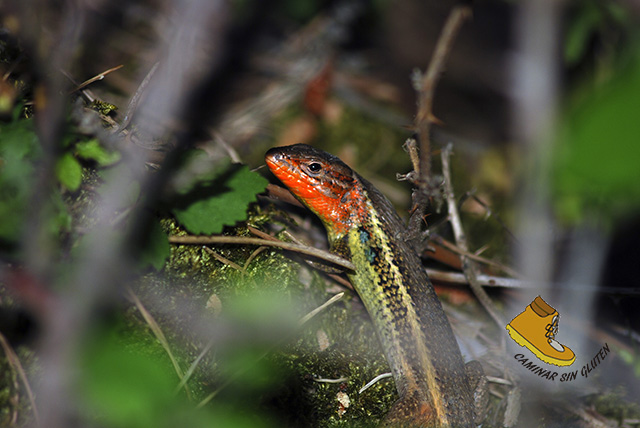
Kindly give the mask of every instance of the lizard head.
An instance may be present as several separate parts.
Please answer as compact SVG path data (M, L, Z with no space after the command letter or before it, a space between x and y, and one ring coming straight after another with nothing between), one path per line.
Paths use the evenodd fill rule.
M288 146L271 148L266 154L265 159L267 165L273 174L306 206L319 216L329 231L339 233L342 228L348 228L350 220L350 194L356 183L355 173L338 158L330 154L307 145L301 144Z

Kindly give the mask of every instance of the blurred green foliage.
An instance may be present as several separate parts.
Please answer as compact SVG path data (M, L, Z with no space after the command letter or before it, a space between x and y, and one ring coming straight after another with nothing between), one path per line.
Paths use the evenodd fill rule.
M14 121L0 125L0 239L14 241L20 236L24 219L27 211L28 198L30 194L36 170L35 162L41 155L40 147L31 120L14 120Z
M134 329L113 329L95 332L93 343L83 349L82 376L79 384L83 399L82 408L89 420L97 421L101 426L136 428L156 428L180 426L189 427L231 427L235 428L266 427L270 426L267 420L259 417L255 411L242 412L235 408L222 405L205 407L201 409L194 409L195 404L188 399L183 390L177 392L175 388L179 380L168 359L162 353L149 351L160 347L145 345Z
M574 3L574 13L568 23L564 43L564 61L569 66L573 66L584 60L590 54L589 50L594 39L600 40L601 50L607 51L604 56L607 61L612 58L611 54L622 46L618 42L624 31L633 25L630 14L620 3L611 1L585 0Z
M554 158L554 186L556 207L561 218L571 223L579 222L586 218L597 216L605 223L610 223L640 208L640 145L637 140L640 133L640 121L638 117L640 110L640 49L632 59L618 67L610 80L592 90L583 88L582 92L568 109L560 127L559 139Z

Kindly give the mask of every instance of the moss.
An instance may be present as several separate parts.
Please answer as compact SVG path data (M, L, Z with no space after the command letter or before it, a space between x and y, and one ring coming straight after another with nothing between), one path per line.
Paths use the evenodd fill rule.
M396 397L394 383L387 378L360 395L358 390L376 376L389 370L381 352L375 333L364 308L357 299L347 291L347 296L315 318L289 340L283 339L283 348L271 350L267 355L268 364L280 368L283 378L263 389L257 401L271 414L278 415L292 426L332 427L374 425L384 414ZM223 313L232 311L233 302L258 295L262 299L279 295L293 310L297 319L323 303L336 292L336 285L322 274L291 259L277 249L267 249L254 256L255 247L239 245L212 246L213 251L242 267L252 258L243 271L214 259L209 252L198 246L173 246L170 259L161 273L147 274L137 290L143 301L158 301L167 305L161 313L153 311L184 367L194 360L202 346L193 334L189 315L178 321L166 318L162 314L183 313L185 301L195 310L203 310L212 294L221 300ZM201 400L224 380L225 360L208 355L189 383ZM273 209L254 207L248 223L258 226L270 220ZM338 392L347 393L352 404L339 416ZM163 228L171 234L185 234L177 224L169 219L162 221ZM249 394L241 379L229 388L237 394ZM316 382L320 379L343 377L349 379L340 384ZM251 361L245 354L258 351L243 350L243 344L237 350L227 351ZM243 226L226 230L226 234L247 235L247 231ZM328 348L319 350L318 331L326 335ZM220 400L228 400L232 393L226 391ZM134 311L129 314L140 323L139 316ZM178 302L176 294L186 300Z
M624 425L623 421L627 419L636 420L640 419L640 406L636 403L631 403L624 399L626 395L624 387L619 387L615 389L601 394L593 395L587 398L587 403L593 406L599 413L608 418L616 420L620 426Z

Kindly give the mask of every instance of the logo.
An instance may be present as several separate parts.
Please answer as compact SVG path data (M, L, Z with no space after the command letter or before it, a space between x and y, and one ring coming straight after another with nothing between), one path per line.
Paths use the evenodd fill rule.
M573 364L576 358L574 352L568 347L558 342L555 338L558 332L559 318L559 313L539 296L534 299L532 303L526 307L524 311L515 317L511 322L507 324L506 328L510 336L517 344L526 348L532 352L537 358L546 363L558 366L569 366Z
M560 316L557 310L552 307L539 296L507 325L506 329L513 340L519 345L526 348L534 354L537 358L545 363L562 367L572 366L576 359L574 352L567 346L562 344L556 340ZM513 357L525 368L542 378L555 381L557 377L560 382L568 382L576 380L579 374L585 378L603 361L610 352L609 344L605 343L594 357L580 369L571 372L559 373L536 364L523 354L517 354Z

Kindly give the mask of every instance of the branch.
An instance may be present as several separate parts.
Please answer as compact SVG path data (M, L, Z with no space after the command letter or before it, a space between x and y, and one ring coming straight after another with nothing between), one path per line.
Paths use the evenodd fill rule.
M413 205L407 233L410 238L414 239L419 236L424 215L430 196L429 186L431 173L431 147L430 134L431 124L437 120L433 114L433 100L436 86L454 41L464 20L471 15L471 9L467 6L457 6L451 12L439 37L429 65L424 75L418 72L414 76L414 87L418 93L418 109L415 121L415 129L418 135L419 155L416 154L415 140L409 139L407 147L413 162L416 190L413 195Z
M168 241L173 244L194 245L227 244L271 246L312 256L332 263L349 270L355 270L355 266L350 262L331 253L307 246L279 241L274 241L257 238L240 237L232 236L171 236Z
M102 80L106 77L105 76L123 67L123 65L122 64L115 67L109 69L83 82L68 92L70 94L75 92L84 88L90 84L96 81Z
M457 207L452 185L449 160L451 153L452 145L448 144L441 154L443 177L444 175L445 196L448 208L449 220L451 224L457 246L465 253L460 255L464 273L474 294L483 306L499 326L501 329L506 324L502 317L490 298L484 290L478 280L474 262L465 254L469 253L467 241L462 225Z

